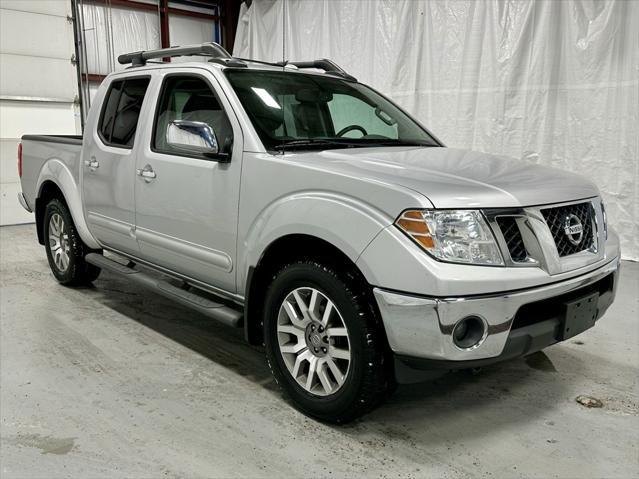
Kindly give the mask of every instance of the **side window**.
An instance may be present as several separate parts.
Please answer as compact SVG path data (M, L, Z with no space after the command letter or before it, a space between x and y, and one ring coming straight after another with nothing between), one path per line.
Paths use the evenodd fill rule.
M111 134L121 90L123 83L122 81L117 81L112 83L109 90L106 95L99 130L104 141L110 143Z
M131 148L134 140L141 108L149 82L149 78L135 78L127 80L113 82L106 96L99 129L103 141L109 145Z
M210 126L216 136L217 142L221 150L232 142L233 137L232 126L218 98L206 81L200 78L191 76L171 76L165 79L160 95L154 128L153 142L152 146L155 151L179 155L183 155L184 153L174 149L166 143L166 132L171 122L177 120L204 122Z
M375 108L367 103L354 96L341 94L334 94L332 99L328 104L334 127L336 133L346 127L353 125L358 125L364 128L369 135L377 135L392 139L398 139L398 128L396 123L386 114L382 111L378 110L378 114L374 113ZM345 134L344 137L358 138L363 135L358 129Z

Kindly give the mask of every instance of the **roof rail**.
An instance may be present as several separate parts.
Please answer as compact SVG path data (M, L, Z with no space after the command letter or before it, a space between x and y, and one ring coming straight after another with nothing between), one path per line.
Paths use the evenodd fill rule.
M338 76L351 81L357 81L356 78L350 75L335 63L328 59L321 59L309 61L300 61L266 62L248 59L232 57L223 47L218 44L213 42L193 45L179 46L161 49L126 53L117 57L120 64L131 64L133 67L144 66L148 60L160 58L184 56L202 56L211 57L211 61L227 66L234 67L244 67L248 66L243 62L252 62L284 67L290 65L294 66L301 69L306 68L322 69L328 74Z
M298 68L308 68L323 69L327 73L339 76L351 81L357 81L356 78L349 74L330 59L317 59L319 60L305 61L296 61L278 62L277 65L285 66L288 65L292 65Z
M119 64L132 64L132 66L141 66L145 65L147 60L161 58L183 56L206 56L214 58L231 58L231 55L219 44L212 42L194 45L178 46L161 49L135 52L123 54L118 57Z

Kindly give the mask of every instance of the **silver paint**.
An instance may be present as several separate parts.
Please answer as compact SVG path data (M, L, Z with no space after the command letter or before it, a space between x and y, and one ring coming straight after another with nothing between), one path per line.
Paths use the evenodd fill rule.
M480 294L496 295L505 290L542 288L552 283L569 285L619 258L619 239L611 228L607 236L599 225L604 223L597 187L578 175L489 154L439 147L386 147L272 154L266 151L219 65L210 63L177 63L149 66L111 74L100 86L88 119L82 147L34 141L25 141L23 188L26 205L32 207L45 181L54 181L62 189L82 239L91 247L112 249L217 290L241 302L246 290L247 274L273 242L288 235L308 235L327 241L356 263L371 286L408 294L436 297L463 297ZM435 261L392 225L394 220L406 208L517 209L525 243L532 255L529 263L494 267L452 264ZM186 73L204 78L216 91L233 127L234 139L230 164L151 151L153 117L162 80L168 73ZM101 104L111 80L141 74L151 76L132 150L103 145L96 130ZM597 238L595 249L560 259L538 206L578 201L593 201ZM488 336L481 347L463 354L492 354L504 338ZM418 337L419 328L394 335Z

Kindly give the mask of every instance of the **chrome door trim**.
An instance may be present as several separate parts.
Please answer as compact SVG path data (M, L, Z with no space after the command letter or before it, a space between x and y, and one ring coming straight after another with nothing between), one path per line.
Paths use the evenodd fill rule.
M144 179L145 182L148 183L157 178L157 175L150 164L146 164L144 167L140 169L136 169L136 174Z

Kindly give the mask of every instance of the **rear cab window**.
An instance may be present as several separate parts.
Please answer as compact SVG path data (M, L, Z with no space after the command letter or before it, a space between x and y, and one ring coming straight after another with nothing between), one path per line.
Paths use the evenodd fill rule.
M148 77L119 80L112 82L106 95L100 120L98 126L98 134L106 145L130 149L133 145L143 101L150 81Z

